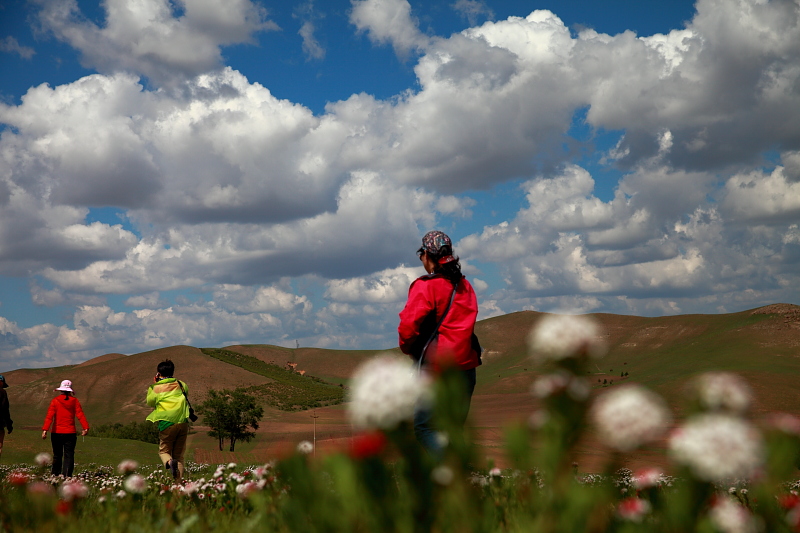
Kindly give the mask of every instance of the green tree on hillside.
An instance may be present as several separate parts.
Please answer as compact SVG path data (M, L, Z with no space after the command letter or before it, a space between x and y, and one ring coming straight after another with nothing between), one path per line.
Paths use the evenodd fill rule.
M207 398L199 407L199 413L203 415L204 421L210 428L208 435L218 439L220 452L222 451L225 439L230 439L230 452L235 451L235 445L237 441L250 442L255 436L254 430L259 428L259 422L263 416L263 408L257 404L256 398L242 389L238 388L232 391L227 389L218 390L210 389Z

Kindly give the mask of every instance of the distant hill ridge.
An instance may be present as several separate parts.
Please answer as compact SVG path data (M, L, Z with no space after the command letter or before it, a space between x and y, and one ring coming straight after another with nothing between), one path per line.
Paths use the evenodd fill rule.
M739 373L751 383L756 397L756 411L782 410L800 412L800 395L795 393L800 375L800 305L775 304L739 313L712 315L680 315L655 318L608 314L593 314L604 328L609 351L589 377L599 390L603 380L638 382L653 388L677 406L681 402L685 382L693 375L706 370L729 370ZM193 402L200 403L209 389L252 387L256 390L276 390L276 380L211 356L192 346L174 346L127 356L114 353L94 358L78 365L41 369L22 369L3 372L10 385L8 392L16 427L38 427L55 388L62 379L71 379L92 424L141 420L151 411L144 403L145 392L152 380L158 362L169 357L176 363L176 377L187 382ZM485 351L484 364L479 368L476 395L519 395L523 399L536 373L527 355L527 335L542 313L524 311L482 320L475 327ZM295 369L337 385L346 383L355 368L364 360L376 354L376 350L332 350L312 348L291 349L267 345L237 345L223 348L283 368L288 363L296 364Z

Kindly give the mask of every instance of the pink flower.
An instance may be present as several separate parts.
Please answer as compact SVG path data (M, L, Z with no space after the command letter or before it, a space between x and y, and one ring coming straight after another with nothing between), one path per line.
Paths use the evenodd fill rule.
M117 469L120 474L125 475L133 472L140 466L137 462L133 460L124 460L118 465Z
M41 481L37 481L28 485L27 488L28 494L32 496L50 496L54 493L52 485Z
M658 486L658 484L663 474L662 471L657 468L652 467L643 469L636 472L633 477L633 486L638 490L642 490Z
M238 496L244 499L248 498L252 493L259 490L258 484L252 481L247 482L236 486L236 492Z
M618 516L622 519L637 522L641 522L645 515L649 513L651 509L651 505L649 501L636 497L630 497L619 502L617 509Z
M61 496L63 500L69 502L78 499L82 499L87 497L89 492L88 486L79 480L74 480L72 481L68 481L62 484L59 490Z

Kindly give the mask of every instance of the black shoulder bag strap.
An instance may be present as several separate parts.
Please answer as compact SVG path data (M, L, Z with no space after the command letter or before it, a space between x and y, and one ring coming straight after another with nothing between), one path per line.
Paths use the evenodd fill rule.
M189 417L193 422L196 420L196 416L189 400L186 392L181 381L176 379L183 394L186 400L188 408L189 408Z
M417 370L420 371L422 366L426 351L431 342L435 339L438 334L438 331L446 316L453 303L457 290L457 283L453 283L453 290L448 304L441 318L434 329L430 337L424 346L421 352L420 358L417 362Z

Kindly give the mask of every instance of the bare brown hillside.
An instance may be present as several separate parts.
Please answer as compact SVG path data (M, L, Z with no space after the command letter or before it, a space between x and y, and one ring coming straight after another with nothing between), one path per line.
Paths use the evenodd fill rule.
M231 388L262 384L270 381L266 378L224 363L205 355L197 348L186 346L176 346L128 356L112 358L89 365L80 365L40 371L17 370L5 373L11 386L7 390L12 407L12 416L18 426L37 426L41 424L50 400L56 394L53 390L63 378L72 380L75 391L83 406L90 424L114 422L142 421L151 410L145 403L146 390L153 380L158 362L168 358L176 364L176 377L188 383L191 399L196 403L202 402L208 388Z
M800 375L800 306L777 304L749 311L717 315L683 315L653 318L605 314L593 315L602 323L609 352L587 375L594 386L594 396L608 390L601 381L640 383L659 391L679 414L691 376L710 370L730 370L749 380L755 397L752 415L757 419L777 410L800 414L800 395L796 393ZM192 398L200 401L208 389L264 383L267 379L216 360L189 346L179 346L123 357L110 354L77 366L5 372L11 386L8 390L16 423L24 425L39 425L53 388L64 378L72 379L92 423L140 420L149 412L143 397L161 358L170 357L176 362L179 377L189 382ZM476 331L485 350L483 366L478 368L478 383L471 410L472 426L487 455L502 464L503 429L509 422L526 420L536 405L528 391L538 372L527 355L527 335L542 314L526 310L478 322ZM311 439L313 423L316 419L320 450L346 446L350 436L345 406L337 405L304 412L289 413L267 408L251 460L264 460L304 439ZM265 345L229 346L227 349L282 366L293 362L297 369L333 382L345 382L358 364L378 351L351 351L308 348L290 349ZM578 459L582 470L592 470L607 454L590 433L581 444ZM236 458L214 450L214 442L201 432L191 438L200 460L223 463ZM629 465L663 464L663 452L657 447L628 458Z

